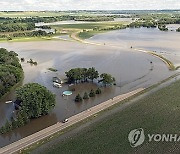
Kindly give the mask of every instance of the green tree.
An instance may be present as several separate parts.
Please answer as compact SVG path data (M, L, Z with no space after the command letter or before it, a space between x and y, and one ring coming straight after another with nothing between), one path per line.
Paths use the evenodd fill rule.
M89 99L89 97L87 93L88 92L85 92L83 98L84 99Z
M5 124L5 131L8 132L11 130L12 130L12 124L7 120Z
M107 84L111 84L115 83L115 78L110 75L111 74L104 73L99 76L102 78L99 82L102 82L106 87Z
M17 99L22 101L21 106L21 110L26 113L27 113L27 117L30 119L33 118L37 118L43 115L45 115L47 114L54 108L55 104L55 95L50 92L47 88L36 83L29 83L31 84L27 84L20 88L16 91L17 97Z
M96 94L101 94L102 92L100 88L99 87L96 91Z
M79 93L75 98L75 102L81 102L82 100L82 98Z
M22 113L18 113L17 120L17 126L19 127L24 126L25 123L23 118L21 114Z
M93 89L92 88L89 94L89 97L95 97L95 93Z
M6 129L5 126L2 126L0 129L0 133L2 134L6 133Z
M87 77L91 80L92 80L93 83L93 80L98 78L99 76L99 72L93 67L88 69L88 73L89 77Z
M18 123L17 122L13 117L12 119L12 129L18 128Z
M17 54L13 51L8 52L6 49L2 48L0 48L0 98L6 93L16 84L23 78L23 72L20 62L19 64L18 54Z

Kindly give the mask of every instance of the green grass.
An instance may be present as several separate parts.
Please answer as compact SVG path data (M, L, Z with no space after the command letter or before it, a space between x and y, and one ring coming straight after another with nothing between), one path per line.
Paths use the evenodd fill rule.
M145 133L179 133L179 129L180 123L179 119L180 115L180 97L179 93L180 89L180 81L179 81L150 95L133 104L124 110L108 117L102 121L93 125L74 136L63 141L57 144L45 151L42 153L50 153L57 154L55 153L67 154L74 153L72 154L87 153L97 153L101 154L108 153L154 153L178 153L180 149L180 145L177 143L159 143L155 142L149 143L146 140L143 145L136 148L131 148L128 141L127 137L129 133L132 129L139 128L144 128Z
M0 16L3 17L9 17L13 18L20 17L34 17L38 16L41 17L54 16L58 16L67 14L69 13L61 12L55 12L51 11L53 12L49 11L45 12L41 11L42 12L34 11L29 11L31 12L26 11L24 12L0 12Z
M124 24L128 24L128 22L110 22L106 21L108 22L97 22L99 23L95 22L89 23L75 24L67 24L61 25L51 26L57 28L61 28L65 29L66 28L81 29L89 29L98 28L102 28L110 26L116 26Z
M102 33L104 31L89 31L87 32L80 32L78 35L79 38L82 39L86 39L90 38L95 35L99 33Z

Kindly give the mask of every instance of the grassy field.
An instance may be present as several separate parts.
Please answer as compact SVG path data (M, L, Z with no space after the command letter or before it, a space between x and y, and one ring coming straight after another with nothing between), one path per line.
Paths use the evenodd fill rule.
M169 86L158 91L144 98L133 104L127 108L104 119L97 123L95 123L86 129L80 132L74 136L58 143L52 147L45 150L43 153L51 153L56 154L60 153L63 154L96 153L102 154L107 153L120 153L124 154L131 153L137 153L141 154L146 153L158 154L165 153L179 153L180 149L180 146L178 142L174 143L166 142L148 142L147 140L140 146L135 148L131 148L128 139L128 135L131 130L138 128L142 128L145 130L145 134L150 133L158 133L162 134L165 133L180 134L180 130L179 129L180 123L179 119L180 115L180 93L179 95L180 87L180 81L178 81Z
M51 26L57 28L65 28L63 29L68 28L69 28L73 29L71 28L78 29L89 29L98 28L102 28L110 26L116 26L120 25L125 24L125 25L129 23L130 22L123 21L125 22L96 22L88 23L74 24L67 24L55 26Z
M52 16L56 16L65 15L69 13L61 12L52 12L54 11L50 12L52 11L45 12L41 11L41 12L36 11L32 11L30 12L26 11L24 12L0 12L0 17L9 17L13 18L20 17L37 17L35 16L43 17Z
M130 23L125 21L123 22L98 22L90 23L74 24L68 24L52 26L52 28L56 29L58 33L59 32L62 30L68 31L68 34L71 35L74 33L78 32L79 30L79 32L83 30L85 30L85 32L80 32L82 33L77 34L77 38L78 37L81 39L87 39L99 33L101 33L106 32L111 30L94 30L96 29L100 29L112 27L126 25Z

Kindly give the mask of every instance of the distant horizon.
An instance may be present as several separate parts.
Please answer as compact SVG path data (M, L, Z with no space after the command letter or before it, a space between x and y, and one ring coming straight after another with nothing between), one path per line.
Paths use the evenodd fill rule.
M97 0L50 0L52 1L44 0L15 0L1 0L0 3L0 11L31 11L31 10L35 11L48 10L52 11L59 10L63 11L74 10L179 10L180 8L180 0L149 0L151 1L145 0L101 0L100 2Z
M122 9L117 10L119 9L105 10L101 9L97 10L91 10L89 9L85 10L81 9L79 10L0 10L0 12L61 12L76 11L180 11L180 9L128 9L130 10Z

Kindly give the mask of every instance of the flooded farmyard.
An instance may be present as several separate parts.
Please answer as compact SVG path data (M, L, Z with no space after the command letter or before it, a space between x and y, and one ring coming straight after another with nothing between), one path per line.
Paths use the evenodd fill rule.
M174 74L175 72L169 70L165 63L157 57L130 49L131 46L138 48L142 48L146 50L152 50L162 54L164 56L170 60L178 67L180 63L180 57L179 34L174 32L161 32L156 29L150 29L142 28L138 29L128 29L115 31L97 35L88 40L89 41L105 43L105 45L97 46L99 45L90 45L77 42L59 41L61 40L53 41L27 42L12 42L0 43L0 47L7 48L8 50L12 50L18 53L20 58L25 58L25 60L22 64L25 75L22 85L31 82L37 82L47 87L51 91L56 94L56 106L49 115L33 120L27 125L9 133L0 136L0 145L1 147L19 139L34 133L55 123L85 110L115 96L134 90L141 87L146 88ZM77 103L74 102L74 98L78 93L82 94L86 91L97 88L97 83L83 83L75 85L75 90L71 96L63 97L62 96L63 91L69 90L69 86L67 84L63 84L62 88L55 88L52 84L52 79L55 75L65 80L65 72L72 68L76 68L77 67L94 67L101 73L109 73L116 78L116 86L108 87L102 87L102 94L83 102ZM13 114L13 108L12 104L5 104L6 101L14 99L14 91L2 99L0 103L0 126L4 124L6 120ZM38 66L32 66L25 61L32 59L38 62ZM52 67L57 69L57 72L52 72L47 69Z

